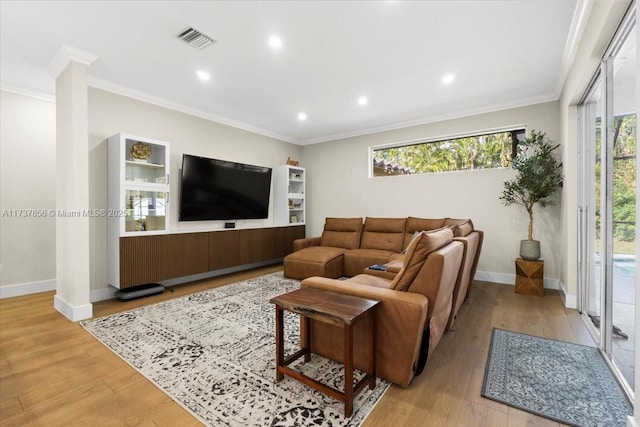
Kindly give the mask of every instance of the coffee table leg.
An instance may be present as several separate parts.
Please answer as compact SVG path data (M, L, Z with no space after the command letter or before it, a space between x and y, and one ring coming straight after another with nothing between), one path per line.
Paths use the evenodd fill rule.
M369 384L369 389L374 389L376 385L376 337L377 333L376 326L376 315L375 310L373 312L369 312L368 316L369 318L369 334L370 340L369 355L370 353L369 362L369 374L371 377Z
M284 351L283 328L283 309L276 305L276 359L276 381L278 382L282 380L284 375L280 370L280 367L284 365Z
M303 315L300 316L301 322L301 327L304 332L305 340L304 338L305 343L303 345L305 350L304 361L309 363L311 356L311 323L307 317Z
M351 417L353 410L353 345L351 325L345 324L344 327L344 356L345 378L344 393L345 417Z

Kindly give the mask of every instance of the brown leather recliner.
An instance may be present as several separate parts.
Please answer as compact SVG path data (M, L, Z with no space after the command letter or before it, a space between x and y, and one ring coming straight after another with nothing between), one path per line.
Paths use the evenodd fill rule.
M402 252L406 245L404 244L405 230L407 218L375 218L367 217L365 220L360 240L360 245L356 248L345 252L344 257L343 274L348 277L352 277L362 273L366 267L376 264L385 264L394 254Z
M343 254L349 250L359 248L362 229L362 217L358 218L326 218L323 232L321 238L301 239L294 241L294 252L284 258L284 275L289 278L302 279L315 275L325 277L336 278L343 275Z
M420 373L428 357L433 351L446 329L453 303L453 291L458 277L463 255L463 243L453 240L453 232L448 228L429 233L423 232L420 239L413 241L407 251L402 268L391 280L364 273L343 281L320 277L311 277L302 281L301 286L318 288L340 293L378 300L382 302L377 311L377 329L376 370L378 376L402 386L407 386L416 374ZM343 350L343 340L337 326L311 321L312 352L342 362ZM365 369L367 360L368 336L366 332L367 322L361 322L354 327L354 364L356 368Z
M295 240L294 245L294 252L284 259L284 276L299 279L304 279L311 276L320 276L333 278L358 275L367 267L374 264L384 264L388 269L383 272L366 269L367 273L391 280L402 268L405 256L404 251L416 233L425 230L433 230L445 227L450 228L454 234L454 240L460 241L464 246L462 266L453 293L453 304L447 328L452 329L458 312L469 292L470 286L476 271L484 237L483 231L475 229L471 219L439 218L375 218L367 217L362 226L362 218L327 218L322 236Z

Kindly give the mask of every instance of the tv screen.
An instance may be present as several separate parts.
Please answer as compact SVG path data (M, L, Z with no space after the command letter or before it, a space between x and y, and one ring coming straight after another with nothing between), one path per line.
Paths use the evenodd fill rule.
M268 218L268 211L272 172L270 168L183 154L182 165L179 221L222 220L253 219Z

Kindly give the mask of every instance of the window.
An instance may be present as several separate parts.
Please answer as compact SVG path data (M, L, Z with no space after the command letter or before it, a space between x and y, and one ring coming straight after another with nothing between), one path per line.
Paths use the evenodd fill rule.
M436 172L498 168L509 167L517 146L518 141L524 139L525 128L518 128L505 131L440 140L415 142L409 144L372 148L373 176L409 175Z

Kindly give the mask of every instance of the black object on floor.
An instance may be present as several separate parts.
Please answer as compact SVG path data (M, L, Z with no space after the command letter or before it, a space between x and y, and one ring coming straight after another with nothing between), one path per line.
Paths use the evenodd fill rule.
M147 296L164 293L165 287L157 283L151 283L123 289L118 290L115 294L116 298L125 301Z

